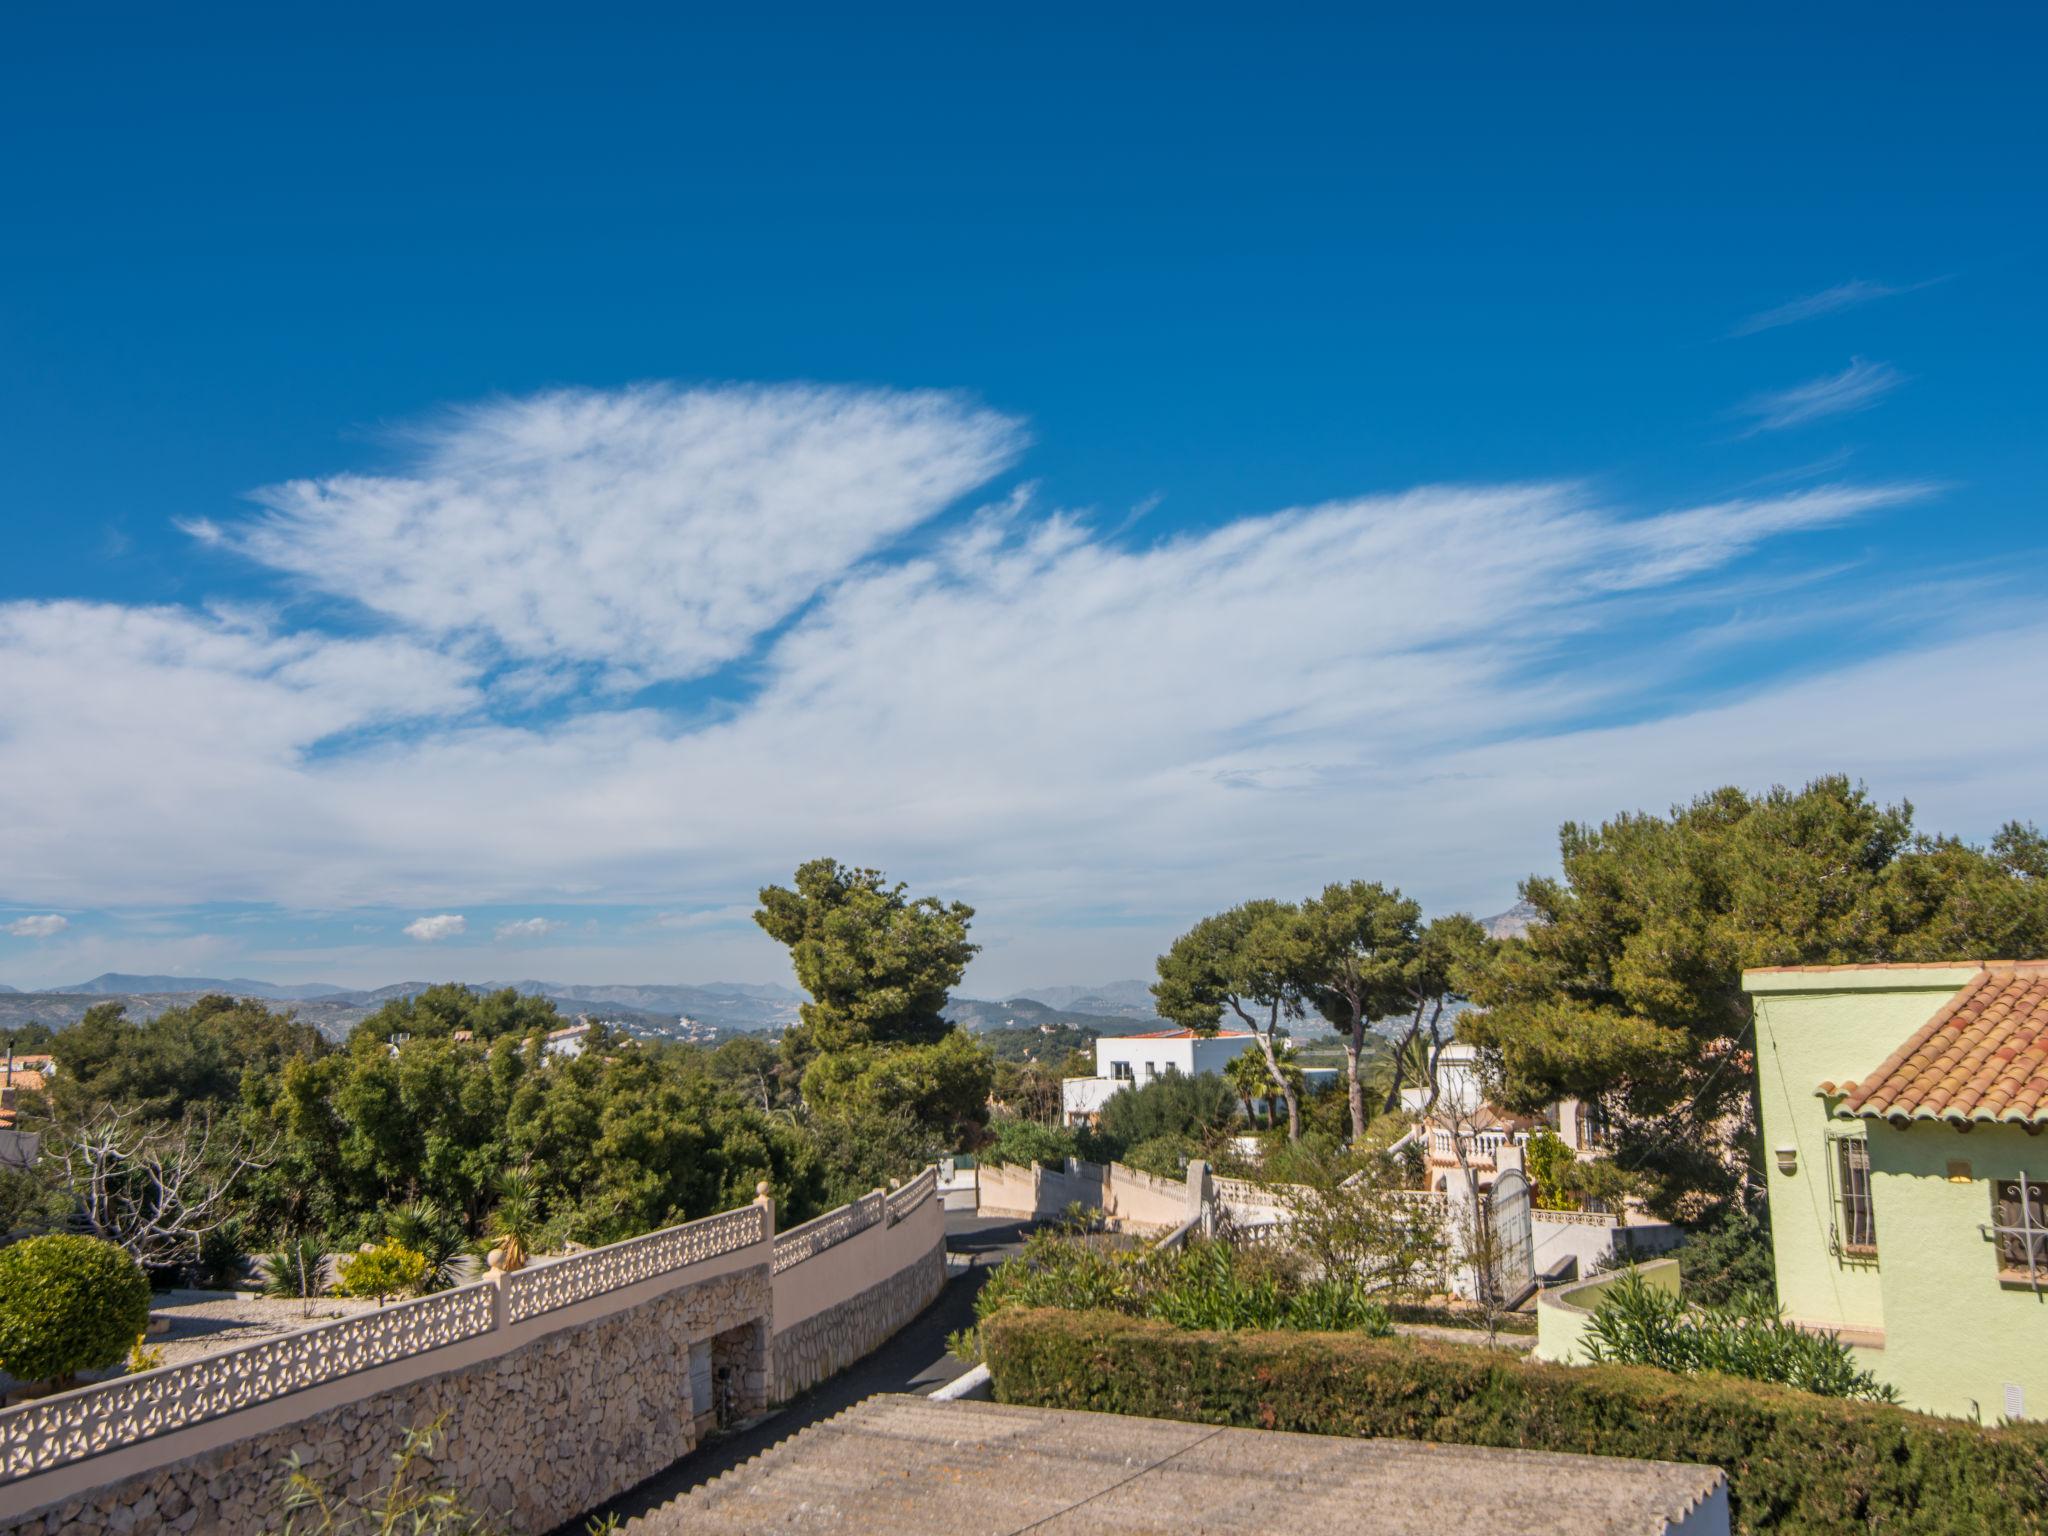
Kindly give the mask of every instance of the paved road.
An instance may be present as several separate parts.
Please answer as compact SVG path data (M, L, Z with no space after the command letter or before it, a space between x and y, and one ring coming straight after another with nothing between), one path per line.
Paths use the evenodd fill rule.
M753 1428L704 1446L605 1506L621 1517L623 1531L650 1536L676 1528L665 1513L679 1497L800 1431L878 1393L929 1394L968 1369L946 1351L946 1335L973 1322L973 1300L990 1267L1021 1246L1026 1227L1018 1222L950 1212L947 1217L947 1246L951 1253L970 1256L974 1267L950 1281L934 1304L870 1356L798 1397ZM584 1521L580 1518L562 1527L556 1536L582 1536Z

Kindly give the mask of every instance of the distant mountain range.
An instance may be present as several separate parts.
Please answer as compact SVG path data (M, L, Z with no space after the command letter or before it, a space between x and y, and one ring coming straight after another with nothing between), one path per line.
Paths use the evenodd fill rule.
M391 1000L423 992L431 983L410 980L373 989L352 989L319 983L277 984L245 979L108 973L81 984L31 993L0 986L0 1029L36 1020L56 1028L74 1023L96 1004L119 1001L133 1018L149 1018L207 992L285 1004L331 1039L342 1039L353 1025ZM549 999L565 1015L585 1014L617 1024L636 1035L658 1039L688 1036L685 1018L725 1033L778 1033L796 1020L800 994L773 984L715 983L700 985L586 985L527 980L473 984L472 991L494 991L510 985L520 992Z
M58 1028L75 1022L93 1005L118 1000L134 1018L148 1018L205 993L220 993L286 1005L330 1038L342 1039L355 1024L390 1000L422 992L430 983L410 980L367 990L317 982L282 984L243 978L189 977L109 972L75 985L28 992L0 983L0 1029L36 1021ZM475 991L495 991L509 985L522 993L547 998L565 1015L589 1014L646 1038L701 1038L684 1020L724 1033L778 1034L797 1020L802 994L782 985L727 982L696 984L585 984L529 980L472 984ZM1030 988L1004 1001L957 996L949 1000L945 1017L971 1032L1055 1025L1115 1036L1164 1027L1154 1010L1149 982L1129 979L1092 986L1054 984ZM1493 937L1521 936L1539 914L1525 901L1481 922ZM1297 1031L1305 1037L1321 1032L1321 1020L1311 1020Z
M107 973L76 985L31 992L0 986L0 1029L36 1020L57 1028L77 1022L91 1006L118 1001L133 1018L147 1019L205 993L221 993L287 1006L330 1038L341 1039L355 1024L390 1000L420 993L431 983L411 980L367 990L317 983L278 984L250 979ZM796 1021L802 994L780 985L719 982L700 984L574 984L531 979L473 984L473 991L494 991L509 986L525 994L548 998L565 1015L585 1014L611 1022L643 1038L677 1038L692 1035L683 1018L721 1033L778 1033ZM972 1032L1047 1024L1066 1025L1100 1034L1122 1034L1162 1025L1152 1013L1147 985L1133 980L1100 987L1060 986L1043 989L1057 1004L1025 996L1003 1002L959 997L949 1003L946 1016Z
M1526 901L1518 901L1514 906L1492 917L1480 920L1481 926L1489 936L1496 939L1526 936L1531 926L1540 919L1540 914L1534 905Z

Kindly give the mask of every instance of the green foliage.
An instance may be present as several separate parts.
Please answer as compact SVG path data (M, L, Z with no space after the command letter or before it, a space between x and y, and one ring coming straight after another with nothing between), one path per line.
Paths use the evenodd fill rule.
M949 1031L941 1012L977 948L966 938L973 908L928 897L911 900L900 883L890 887L879 870L845 867L830 859L815 859L797 868L793 888L763 887L755 920L770 936L789 947L796 976L812 1000L803 1005L794 1047L799 1057L875 1043L932 1044Z
M1676 1294L1653 1287L1631 1268L1605 1289L1588 1326L1586 1349L1594 1361L1646 1365L1685 1374L1708 1371L1783 1384L1825 1396L1894 1402L1894 1389L1857 1367L1851 1350L1834 1335L1813 1334L1785 1322L1775 1304L1753 1295L1703 1308L1688 1308Z
M55 1176L54 1164L40 1161L35 1167L24 1169L9 1167L0 1168L0 1236L46 1232L60 1225L73 1206L70 1193Z
M955 1144L972 1139L985 1119L994 1079L994 1063L970 1036L952 1029L929 1044L898 1046L861 1045L818 1056L803 1074L804 1105L818 1113L905 1113Z
M56 1068L48 1094L52 1112L60 1118L79 1118L105 1103L138 1107L153 1123L170 1124L185 1118L186 1112L269 1096L288 1062L314 1059L327 1049L315 1030L286 1014L274 1013L258 1002L208 994L139 1023L128 1020L121 1004L95 1004L78 1023L57 1033L48 1046Z
M433 1464L434 1450L445 1432L446 1414L426 1426L405 1428L402 1446L393 1456L392 1473L385 1483L356 1498L335 1494L305 1468L295 1451L287 1460L288 1476L282 1498L284 1536L491 1536L500 1529L485 1516L470 1509L464 1497L441 1478Z
M2027 1424L1992 1430L1878 1404L1823 1398L1780 1386L1709 1375L1689 1377L1638 1367L1544 1365L1484 1347L1324 1333L1188 1332L1114 1313L1005 1309L986 1318L980 1334L1000 1402L1295 1431L1705 1463L1727 1471L1736 1528L1859 1536L1876 1529L1953 1536L2048 1530L2048 1426Z
M1680 1252L1683 1299L1702 1306L1724 1303L1746 1294L1775 1299L1775 1271L1768 1230L1746 1206L1737 1203L1727 1206L1686 1238Z
M263 1295L280 1298L307 1299L322 1294L327 1284L326 1244L322 1239L309 1235L301 1235L284 1244L271 1249L262 1256Z
M1078 1155L1076 1137L1070 1130L1012 1116L1001 1116L993 1120L989 1127L994 1139L978 1151L977 1155L984 1165L991 1166L1042 1164L1059 1167L1068 1158Z
M525 1039L561 1028L565 1022L554 1003L547 998L523 994L511 987L484 994L458 983L440 983L407 997L395 998L354 1026L349 1039L367 1038L385 1043L399 1036L427 1039L448 1039L459 1031L469 1031L477 1041L488 1042L502 1038Z
M1687 1219L1734 1196L1748 1182L1755 1151L1751 1012L1739 978L1748 966L2048 955L2048 881L2031 872L2043 846L2033 829L2010 825L1987 850L1915 831L1910 806L1881 807L1843 777L1755 796L1724 788L1662 816L1625 814L1594 828L1568 822L1560 832L1563 878L1526 880L1521 890L1541 916L1529 933L1467 970L1472 996L1485 1010L1459 1025L1498 1070L1500 1100L1507 1109L1533 1110L1564 1096L1597 1100L1614 1123L1616 1165L1644 1174L1646 1200L1657 1213Z
M1184 1178L1187 1161L1204 1156L1204 1144L1188 1134L1167 1133L1148 1138L1124 1149L1118 1161L1131 1168L1167 1180L1180 1180Z
M424 1292L444 1291L456 1283L469 1247L461 1227L434 1200L421 1198L405 1202L385 1212L384 1231L387 1241L419 1254L425 1262L425 1272L419 1288Z
M1567 1178L1577 1160L1574 1151L1554 1132L1546 1127L1538 1130L1531 1136L1525 1149L1525 1168L1534 1187L1535 1204L1542 1209L1577 1209L1578 1202L1566 1185Z
M1204 1142L1229 1126L1239 1113L1239 1100L1228 1082L1214 1073L1190 1076L1169 1070L1165 1075L1112 1094L1103 1105L1095 1131L1103 1143L1120 1151L1161 1137L1176 1136Z
M1060 1072L1036 1062L1005 1059L997 1055L988 1035L976 1036L976 1042L994 1055L992 1093L994 1102L1014 1115L1050 1126L1060 1124L1062 1085Z
M149 1323L150 1288L141 1268L115 1245L79 1235L53 1234L24 1240L0 1251L0 1368L27 1382L56 1381L119 1363Z
M1107 1309L1188 1329L1314 1329L1388 1334L1392 1328L1385 1308L1356 1281L1347 1277L1313 1277L1284 1250L1240 1247L1225 1241L1195 1239L1168 1251L1120 1246L1074 1232L1040 1231L1027 1240L1024 1251L998 1268L976 1296L976 1316L981 1323L1005 1308L1055 1307L1073 1310Z
M339 1264L338 1283L342 1294L354 1297L373 1297L381 1302L387 1296L412 1294L425 1288L430 1273L427 1256L392 1239L364 1249L344 1258Z

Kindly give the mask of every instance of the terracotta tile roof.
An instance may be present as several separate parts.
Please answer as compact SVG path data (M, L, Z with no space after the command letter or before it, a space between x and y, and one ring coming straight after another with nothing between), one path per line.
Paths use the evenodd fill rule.
M1822 1091L1840 1091L1848 1113L1873 1118L1903 1118L1966 1122L2048 1123L2048 963L1991 965L1968 983L1864 1081L1822 1086Z

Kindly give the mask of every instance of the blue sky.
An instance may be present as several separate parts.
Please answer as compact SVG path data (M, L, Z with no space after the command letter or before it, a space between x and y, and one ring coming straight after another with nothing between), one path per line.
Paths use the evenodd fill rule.
M121 968L356 982L418 975L780 979L780 955L744 921L752 888L814 852L875 864L982 909L975 991L1142 973L1163 940L1211 907L1365 874L1447 906L1494 910L1551 858L1556 822L1839 768L1968 836L2043 812L2036 719L1990 761L1971 722L2038 692L2040 501L2048 471L2038 11L1881 8L1481 9L923 8L563 12L504 6L297 16L272 9L24 11L0 57L0 759L0 979L24 987Z

